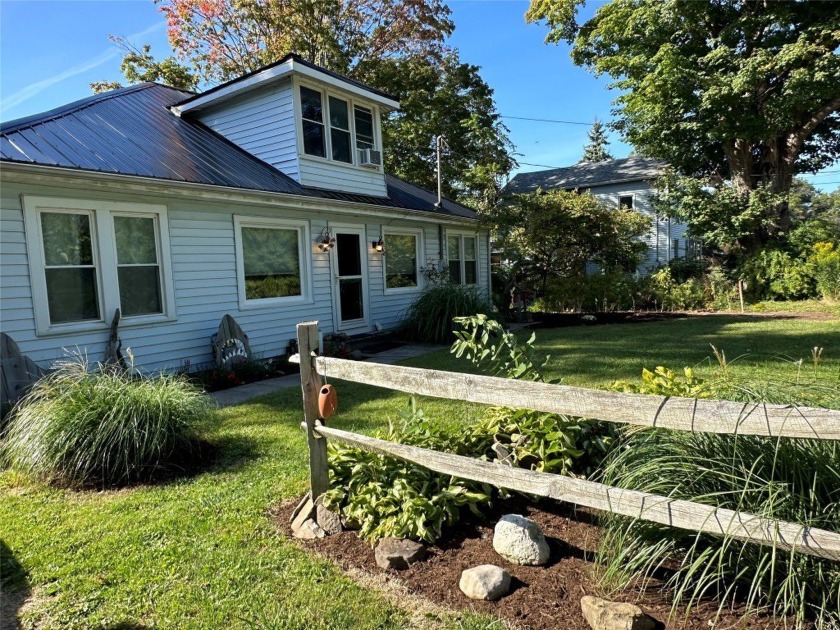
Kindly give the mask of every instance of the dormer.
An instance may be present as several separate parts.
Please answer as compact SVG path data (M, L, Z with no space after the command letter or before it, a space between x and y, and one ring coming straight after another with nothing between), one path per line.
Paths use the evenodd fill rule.
M381 116L399 108L399 102L387 94L309 63L295 55L289 55L277 63L221 85L183 101L172 108L174 114L201 122L241 148L268 163L305 186L376 196L387 196L382 156Z

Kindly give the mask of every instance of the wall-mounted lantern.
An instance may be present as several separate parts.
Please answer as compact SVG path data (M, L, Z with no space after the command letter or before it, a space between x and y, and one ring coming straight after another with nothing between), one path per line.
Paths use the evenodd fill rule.
M377 253L384 254L385 249L384 248L384 242L382 238L377 241L373 241L371 244L371 249Z
M322 252L329 252L335 245L335 239L332 235L330 228L326 225L321 231L315 242L316 244Z

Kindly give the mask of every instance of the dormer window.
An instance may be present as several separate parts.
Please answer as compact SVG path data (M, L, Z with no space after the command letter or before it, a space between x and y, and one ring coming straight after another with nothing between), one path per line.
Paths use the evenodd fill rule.
M374 107L358 104L352 100L326 90L322 90L304 85L299 86L302 141L302 154L358 166L375 167L381 165L381 154L376 149L377 145L376 120L378 113Z

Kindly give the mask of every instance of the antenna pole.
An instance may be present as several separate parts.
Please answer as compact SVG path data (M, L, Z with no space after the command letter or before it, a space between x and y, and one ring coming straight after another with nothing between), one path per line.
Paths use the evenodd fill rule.
M439 208L442 204L442 183L441 160L441 151L444 140L441 135L435 136L436 154L437 189L438 197L436 205Z

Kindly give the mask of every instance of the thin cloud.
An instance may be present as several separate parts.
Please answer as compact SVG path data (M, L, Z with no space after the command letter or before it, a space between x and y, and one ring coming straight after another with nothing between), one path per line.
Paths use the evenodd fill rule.
M120 55L121 51L114 46L99 55L83 63L45 79L29 85L13 94L0 102L0 107L4 112L21 104L47 89L73 76L86 72L103 64ZM159 22L144 30L129 36L125 39L130 40L142 38L164 27L166 22Z

